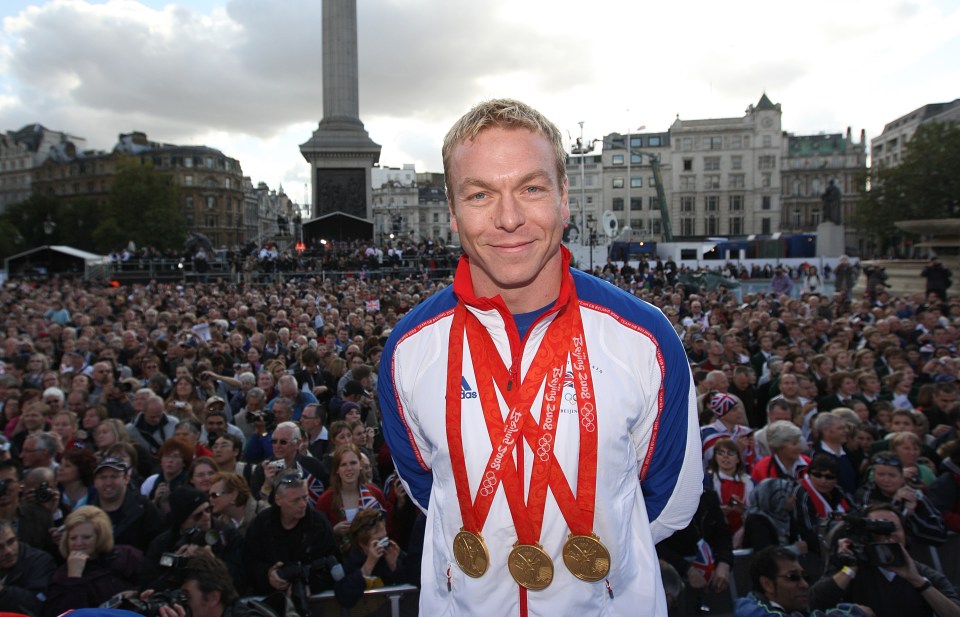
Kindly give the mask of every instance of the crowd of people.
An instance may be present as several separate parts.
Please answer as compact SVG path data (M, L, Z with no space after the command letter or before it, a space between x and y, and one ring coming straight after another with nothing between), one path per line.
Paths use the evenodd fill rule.
M376 279L307 279L295 284L152 284L104 288L71 281L9 281L0 292L3 338L0 400L0 606L30 615L58 615L67 609L100 605L121 591L183 588L196 616L215 581L219 604L233 604L239 596L277 596L302 611L308 594L332 589L343 607L355 606L367 588L418 581L425 520L400 483L381 432L376 380L384 343L400 317L451 281L387 276ZM854 603L881 615L958 614L957 589L913 551L896 550L892 562L875 562L863 545L941 546L950 532L960 532L960 406L958 402L960 300L933 292L923 297L894 297L882 289L869 301L842 289L837 295L768 293L735 297L725 290L694 294L666 278L655 288L643 282L648 269L609 264L596 274L663 310L684 344L699 397L706 478L700 509L689 527L657 545L658 555L695 594L725 591L732 573L734 547L754 549L753 590L736 610L745 616ZM807 593L805 575L823 576Z

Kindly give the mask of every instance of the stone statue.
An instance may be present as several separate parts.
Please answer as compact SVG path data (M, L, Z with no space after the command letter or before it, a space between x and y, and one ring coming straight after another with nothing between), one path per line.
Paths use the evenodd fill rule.
M834 180L830 180L828 187L821 197L823 204L823 220L838 224L842 224L841 215L841 195L840 191L836 186Z

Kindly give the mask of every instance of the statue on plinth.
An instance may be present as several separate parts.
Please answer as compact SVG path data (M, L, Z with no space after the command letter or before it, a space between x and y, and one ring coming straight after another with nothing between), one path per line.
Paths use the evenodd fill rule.
M841 194L839 188L836 187L834 180L830 180L828 187L821 197L823 205L823 220L837 224L842 224L841 205Z

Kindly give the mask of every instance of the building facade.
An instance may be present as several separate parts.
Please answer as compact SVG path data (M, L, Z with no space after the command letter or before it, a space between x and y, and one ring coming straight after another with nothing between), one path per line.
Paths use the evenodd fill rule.
M112 152L85 152L71 148L48 158L35 171L33 178L35 192L63 199L91 198L105 207L120 160L132 157L162 173L172 175L178 187L187 233L203 233L217 249L239 246L244 243L244 187L242 170L238 161L212 148L201 146L181 146L151 142L143 132L120 134L117 144Z
M372 188L372 218L374 225L374 242L381 245L398 241L415 243L430 242L459 245L459 237L450 230L450 216L445 193L443 189L443 174L418 174L412 164L405 164L402 169L392 168L373 168L375 184ZM428 183L420 183L421 178Z
M781 196L782 218L781 231L793 233L804 232L815 232L818 225L826 219L827 214L824 210L824 200L831 184L839 191L840 209L835 215L846 228L848 246L856 235L854 214L859 198L859 191L865 179L866 163L866 143L865 132L861 131L859 143L852 139L852 130L848 128L846 134L797 135L787 134L782 169L782 191Z
M933 122L960 122L960 99L956 99L952 102L927 104L885 125L882 133L871 140L871 164L874 169L898 165L906 150L908 142L921 124Z
M58 159L71 158L86 148L86 142L83 138L69 135L63 132L50 130L39 124L30 124L17 131L8 131L0 136L0 213L4 212L9 206L26 200L32 195L32 181L34 169L49 158Z

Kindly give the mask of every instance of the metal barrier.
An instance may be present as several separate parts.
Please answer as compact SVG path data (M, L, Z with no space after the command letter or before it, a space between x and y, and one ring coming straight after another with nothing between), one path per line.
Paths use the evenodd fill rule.
M390 604L390 617L401 617L400 602L405 594L419 593L419 589L411 585L398 585L369 589L365 591L362 602L369 599L386 597ZM316 614L328 614L324 612L315 612L317 608L323 611L325 607L331 607L331 603L336 603L333 591L327 591L322 593L311 595L310 599L311 613ZM351 617L354 609L349 609L337 606L339 610L340 617Z

